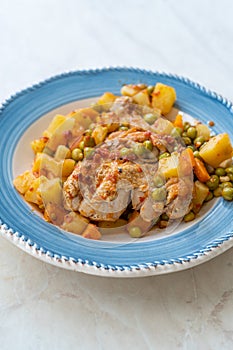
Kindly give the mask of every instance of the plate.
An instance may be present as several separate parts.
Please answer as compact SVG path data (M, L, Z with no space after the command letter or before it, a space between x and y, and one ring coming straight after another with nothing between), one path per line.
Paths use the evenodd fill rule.
M233 203L219 199L204 209L204 213L194 222L187 225L182 225L174 234L153 236L153 238L127 241L92 241L62 231L56 227L44 221L21 197L13 187L12 182L14 176L30 167L33 157L30 147L30 141L40 135L56 112L67 112L76 107L85 106L106 91L118 94L122 85L128 83L144 83L151 85L160 82L173 86L177 93L177 101L175 107L205 123L212 119L215 123L214 131L219 133L227 131L233 138L233 107L231 103L219 95L187 79L175 75L148 71L131 68L108 68L93 70L72 72L53 77L18 93L5 102L0 111L0 226L1 234L17 246L35 257L47 262L64 268L91 274L114 277L138 277L173 272L192 267L210 259L233 246L233 226L232 215Z

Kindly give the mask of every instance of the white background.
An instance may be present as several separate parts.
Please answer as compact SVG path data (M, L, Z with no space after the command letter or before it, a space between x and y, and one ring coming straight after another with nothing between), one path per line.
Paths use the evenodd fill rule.
M211 261L190 270L168 275L139 279L106 279L62 270L45 264L27 255L0 237L0 350L87 349L123 349L199 349L233 349L233 253L232 249ZM0 0L0 101L4 100L17 91L56 74L71 70L109 66L131 66L174 73L185 76L233 100L233 23L232 16L233 8L231 0L199 0L150 0L114 0L65 0Z

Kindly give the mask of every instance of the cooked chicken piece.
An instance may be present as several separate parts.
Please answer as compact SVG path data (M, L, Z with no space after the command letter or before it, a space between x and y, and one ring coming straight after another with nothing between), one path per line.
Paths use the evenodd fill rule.
M130 192L139 191L140 195L138 199L134 198L134 205L137 206L147 197L148 186L147 181L142 171L141 167L137 163L133 163L129 161L124 161L118 160L111 162L103 162L94 174L87 173L79 167L76 168L71 176L66 181L63 188L65 207L70 210L78 211L84 216L96 221L106 220L113 221L118 219L128 205L130 200ZM92 180L95 179L95 187L92 191ZM83 178L83 173L87 174Z

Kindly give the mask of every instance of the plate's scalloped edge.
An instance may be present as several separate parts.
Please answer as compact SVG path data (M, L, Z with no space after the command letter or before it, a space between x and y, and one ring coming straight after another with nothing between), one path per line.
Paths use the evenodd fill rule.
M198 83L191 80L189 78L170 73L159 71L155 71L138 68L123 66L108 66L110 67L100 68L87 69L79 70L69 71L59 74L53 76L40 82L34 84L12 95L2 103L2 105L0 108L0 116L3 111L13 100L30 91L32 91L40 87L63 77L67 77L77 75L77 76L93 74L105 72L110 71L120 71L122 70L147 74L152 75L157 75L162 77L173 78L195 88L201 91L207 95L217 100L224 105L233 113L233 105L231 101L219 94L211 90L206 88Z
M25 238L25 236L15 232L0 220L0 234L5 238L13 243L24 251L41 260L65 269L96 275L108 277L139 277L156 275L174 272L190 268L207 261L220 254L233 246L233 232L225 235L225 236L216 240L209 246L196 252L189 256L181 258L150 262L152 263L137 264L129 266L120 266L106 265L98 262L71 258L73 257L62 256L46 250L30 240Z
M127 266L106 265L98 262L71 258L73 257L60 256L37 245L18 232L15 232L0 220L0 231L1 235L31 255L41 260L66 269L83 272L96 275L114 277L138 277L155 275L178 271L190 268L201 263L209 260L230 248L233 246L233 231L226 234L213 242L208 246L188 256L175 259L156 261L149 263L138 264ZM182 82L202 92L206 95L218 101L226 107L233 114L233 106L232 102L217 93L206 88L198 83L192 81L188 78L169 73L147 70L139 68L127 67L120 67L110 67L82 70L71 71L56 75L33 85L18 92L11 96L3 102L0 108L0 117L9 104L16 99L28 92L36 90L38 88L63 77L88 75L111 71L125 71L142 73L150 75L155 75L163 77L172 78Z

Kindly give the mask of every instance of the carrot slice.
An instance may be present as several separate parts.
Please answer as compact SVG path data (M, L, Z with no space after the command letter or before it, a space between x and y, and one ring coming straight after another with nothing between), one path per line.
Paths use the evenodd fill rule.
M194 168L195 165L195 159L192 149L188 148L186 150L187 154L188 153L190 160L191 163Z
M200 159L196 158L195 159L194 172L197 177L199 181L204 182L208 181L210 178L210 176L207 171L204 164Z
M177 127L181 128L183 131L183 119L181 114L177 114L177 115L174 122L173 123L174 126Z
M193 172L193 168L195 164L195 159L192 150L188 148L186 148L181 154L179 160L179 169L178 171L180 176L187 176L191 173Z

